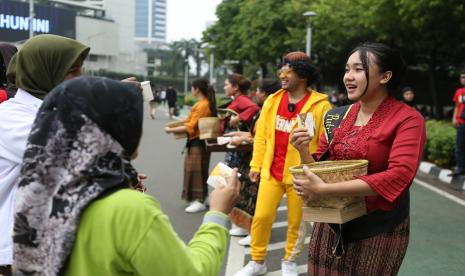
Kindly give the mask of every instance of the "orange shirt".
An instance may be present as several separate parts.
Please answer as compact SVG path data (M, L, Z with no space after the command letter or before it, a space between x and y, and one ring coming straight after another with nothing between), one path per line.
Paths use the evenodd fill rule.
M190 140L194 139L199 137L199 133L198 122L200 118L205 117L211 117L211 111L209 106L209 102L207 99L203 99L199 101L192 107L192 108L185 123L184 124L186 128L186 131Z

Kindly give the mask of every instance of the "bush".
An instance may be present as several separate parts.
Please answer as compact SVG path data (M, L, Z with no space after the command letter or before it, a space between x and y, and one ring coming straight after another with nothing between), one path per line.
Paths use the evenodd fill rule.
M196 98L191 95L193 94L186 94L184 97L184 104L188 106L193 106L197 101L197 99Z
M456 130L449 122L433 120L426 121L427 136L425 148L426 157L430 161L441 167L450 168L455 164L454 157Z
M181 102L185 105L189 106L193 106L197 101L192 95L193 94L187 94L185 95L181 94L179 95L178 96L178 103L182 103ZM219 108L227 103L231 102L231 98L222 96L220 95L218 96L217 94L216 99L216 104Z

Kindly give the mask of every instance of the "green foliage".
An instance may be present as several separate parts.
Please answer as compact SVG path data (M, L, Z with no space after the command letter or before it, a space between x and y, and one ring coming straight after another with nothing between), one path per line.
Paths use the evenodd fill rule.
M218 21L204 32L203 41L216 45L215 56L219 62L226 60L239 60L243 70L253 80L256 72L261 67L267 77L274 74L272 69L283 54L287 52L305 49L306 33L306 20L302 14L306 11L315 11L318 15L312 19L312 58L322 71L326 85L340 83L348 52L360 43L367 41L380 42L399 47L410 68L421 69L430 94L429 98L437 105L441 104L440 85L439 77L459 66L465 61L465 41L463 37L465 30L465 2L461 0L291 0L284 1L272 0L223 0L217 8Z
M183 96L184 105L191 106L193 106L197 101L197 99L190 94L187 94Z
M183 104L181 105L193 106L197 101L197 99L190 94L185 94L187 95L180 94L182 95L178 95L178 103ZM228 97L223 96L219 95L216 95L216 102L217 106L221 106L231 101L232 100Z
M230 102L231 102L231 98L223 95L217 95L216 98L216 105L219 107L223 106Z
M456 130L449 122L433 120L426 121L427 139L425 148L426 154L427 159L432 162L441 167L451 168L454 164L454 152L455 144Z
M185 59L190 58L194 61L195 67L195 76L199 78L203 59L205 59L201 46L201 42L194 39L187 40L183 39L184 40L174 41L166 45L166 47L153 49L145 49L148 56L148 60L152 63L156 60L160 60L160 64L155 66L157 74L161 76L166 76L174 78L183 76L184 74Z

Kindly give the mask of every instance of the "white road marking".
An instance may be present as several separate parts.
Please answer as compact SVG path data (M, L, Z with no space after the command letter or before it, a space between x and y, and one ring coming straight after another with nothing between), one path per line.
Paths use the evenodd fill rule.
M426 188L442 196L463 206L465 206L465 201L460 198L446 192L431 185L426 182L423 181L416 178L415 177L414 182L421 186Z

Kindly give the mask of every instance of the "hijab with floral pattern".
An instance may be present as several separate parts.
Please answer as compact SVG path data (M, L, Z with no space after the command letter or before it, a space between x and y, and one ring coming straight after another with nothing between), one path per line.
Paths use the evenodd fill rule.
M104 78L90 77L79 77L64 82L51 91L42 104L32 128L23 160L15 204L14 243L14 273L18 275L60 275L64 273L67 259L71 252L82 211L94 200L123 188L129 188L137 184L137 174L130 162L130 157L136 153L142 132L142 95L136 86Z

